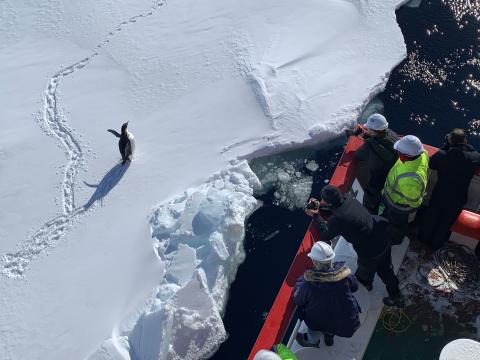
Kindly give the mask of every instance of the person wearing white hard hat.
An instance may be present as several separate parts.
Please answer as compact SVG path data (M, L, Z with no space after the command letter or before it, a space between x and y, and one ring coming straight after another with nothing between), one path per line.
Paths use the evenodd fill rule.
M294 292L294 303L300 308L300 319L304 321L308 329L306 333L297 333L296 341L303 347L319 347L321 334L324 338L326 346L332 346L334 342L334 336L351 337L360 326L359 313L361 309L352 293L358 290L358 284L356 278L344 262L333 262L335 254L331 246L323 242L315 242L308 256L313 262L313 269L309 269L297 281Z
M413 135L408 135L394 143L394 149L399 153L399 158L389 172L383 190L383 201L385 208L384 216L390 221L389 230L389 234L393 245L401 244L408 230L408 221L409 215L417 210L421 204L426 193L428 174L429 157L419 138Z
M364 190L363 204L371 214L377 214L379 206L382 200L381 194L388 172L399 157L393 147L394 144L399 138L398 134L388 128L388 123L385 117L381 114L375 113L369 117L364 125L358 127L361 131L356 132L362 134L364 139L364 143L355 153L355 158L366 163L369 174L369 180Z

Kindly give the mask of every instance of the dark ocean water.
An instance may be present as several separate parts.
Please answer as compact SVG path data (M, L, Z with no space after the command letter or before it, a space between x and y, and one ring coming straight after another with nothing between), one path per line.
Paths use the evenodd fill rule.
M480 25L476 18L480 18L480 5L463 6L474 1L450 0L424 0L419 8L402 7L397 13L397 19L403 33L408 51L407 59L393 70L385 90L378 98L383 102L385 114L392 128L399 133L417 135L425 143L436 146L443 144L445 134L455 127L463 128L468 131L470 143L480 149ZM231 286L224 321L229 337L212 359L219 360L243 360L247 357L301 241L310 220L299 210L293 211L274 205L272 193L260 198L265 204L248 219L245 242L246 260L239 268L235 282ZM419 336L395 337L378 329L364 359L437 359L439 351L449 337L441 334L429 340L431 345L425 346L425 339ZM341 146L330 150L296 152L298 156L315 160L322 167L322 172L315 172L312 196L318 196L325 179L329 179L341 154ZM421 346L425 350L420 353L411 350ZM414 328L412 334L421 333L421 329ZM269 234L277 234L266 241Z
M384 103L386 116L391 128L402 134L415 134L424 142L435 146L442 146L445 134L455 127L463 128L469 132L469 140L476 148L480 147L480 28L479 23L475 16L480 16L480 5L464 6L459 5L476 2L453 0L424 0L419 8L404 7L397 11L397 20L401 28L407 46L408 56L392 73L385 90L379 97Z
M443 144L445 134L455 127L463 128L467 131L469 143L480 149L480 22L480 6L478 2L462 0L424 0L419 8L404 7L397 11L397 20L402 30L408 50L408 57L392 72L385 90L379 97L384 102L385 114L392 128L402 134L413 134L419 136L422 142L439 147ZM477 334L466 332L461 323L440 314L418 312L411 316L412 324L405 333L393 333L385 330L380 322L378 323L363 360L437 360L442 349L447 343L457 338L475 338Z

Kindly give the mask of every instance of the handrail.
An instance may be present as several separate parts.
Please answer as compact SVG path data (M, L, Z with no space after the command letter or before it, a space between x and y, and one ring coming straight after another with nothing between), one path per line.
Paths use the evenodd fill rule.
M456 221L451 228L451 232L452 231L477 240L480 240L480 214L475 212L463 209Z
M287 347L290 348L293 344L296 338L296 334L297 334L300 328L302 321L299 319L298 319L290 337L287 343Z

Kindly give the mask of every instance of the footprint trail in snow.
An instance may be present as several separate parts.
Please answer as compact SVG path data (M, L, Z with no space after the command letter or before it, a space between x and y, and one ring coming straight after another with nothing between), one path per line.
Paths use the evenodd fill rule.
M5 254L2 259L4 264L1 272L9 277L16 278L22 277L31 261L48 248L54 246L79 217L86 213L90 207L75 207L75 187L76 177L84 158L84 153L80 143L76 138L73 131L68 125L64 116L59 109L57 94L57 88L62 79L83 68L87 65L98 55L98 51L108 44L113 36L124 28L134 23L139 19L148 17L154 14L154 11L165 4L166 0L156 0L147 12L134 16L120 23L114 30L110 32L91 55L55 73L48 83L44 97L44 104L42 124L49 135L55 138L66 152L68 160L64 170L64 176L61 186L61 210L62 214L46 223L26 239L20 251Z

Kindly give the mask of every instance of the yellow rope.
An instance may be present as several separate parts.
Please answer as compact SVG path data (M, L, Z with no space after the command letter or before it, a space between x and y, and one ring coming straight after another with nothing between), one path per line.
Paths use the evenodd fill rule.
M411 325L411 321L407 314L402 310L404 309L400 309L393 307L384 307L380 316L382 325L387 331L395 333L400 333L405 332L409 329Z

